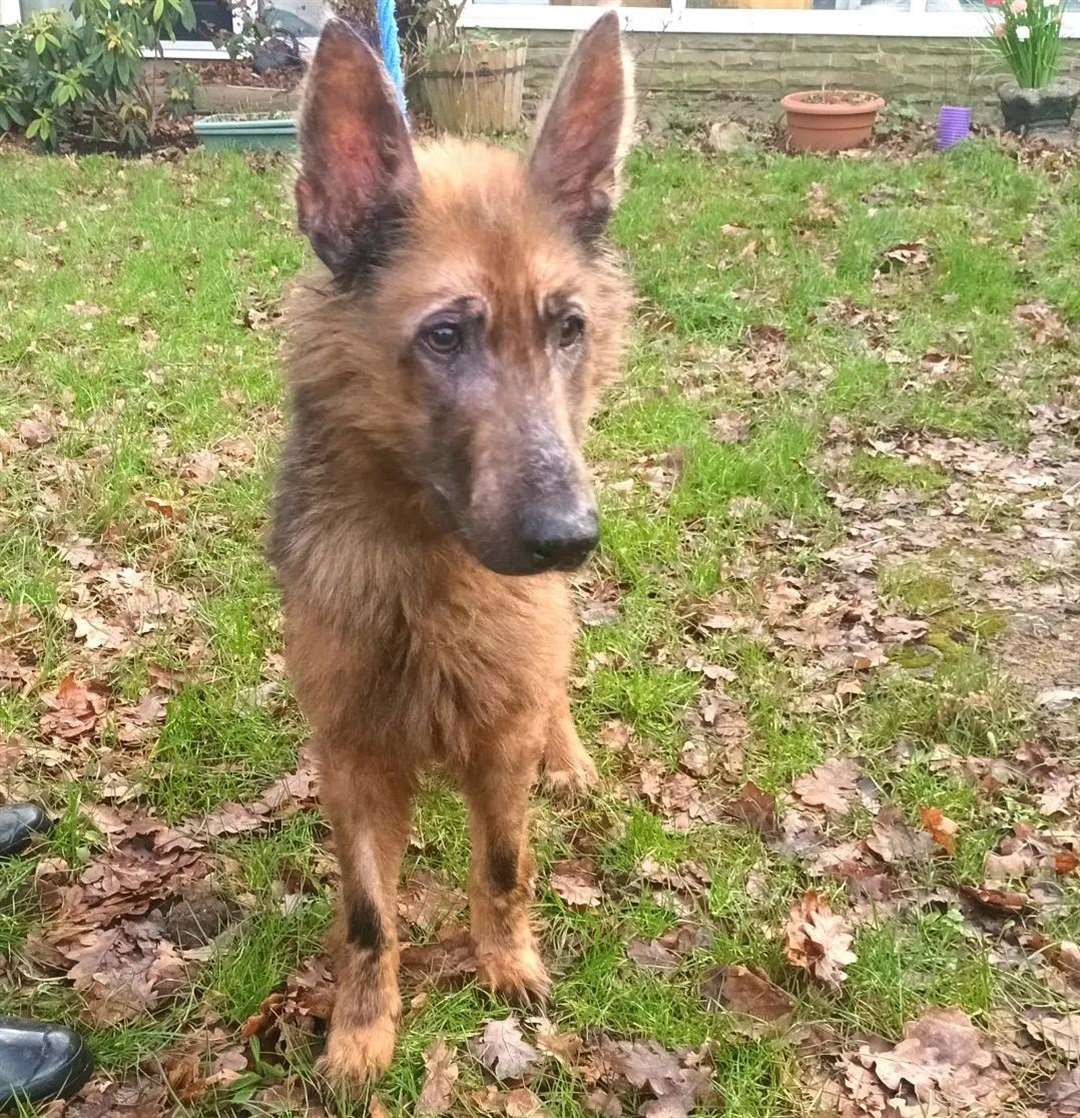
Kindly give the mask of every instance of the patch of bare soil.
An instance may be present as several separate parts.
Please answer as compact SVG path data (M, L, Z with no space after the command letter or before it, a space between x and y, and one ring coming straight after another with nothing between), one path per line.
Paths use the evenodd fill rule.
M201 81L207 83L269 88L292 89L299 84L303 76L303 67L298 67L272 70L262 74L255 71L248 63L241 61L221 61L211 60L191 64Z

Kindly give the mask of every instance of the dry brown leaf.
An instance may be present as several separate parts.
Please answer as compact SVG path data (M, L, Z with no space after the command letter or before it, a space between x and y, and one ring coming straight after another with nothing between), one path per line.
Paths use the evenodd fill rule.
M616 1095L603 1089L596 1089L588 1093L585 1099L585 1108L588 1113L597 1115L601 1118L622 1118L623 1112L622 1104Z
M57 551L60 559L72 567L78 569L91 569L97 566L100 562L99 558L90 545L92 541L86 538L76 538L63 545L57 545Z
M1059 875L1067 875L1073 873L1080 864L1080 859L1075 852L1068 850L1064 850L1055 854L1053 858L1054 871Z
M536 1025L535 1040L538 1050L556 1058L563 1066L572 1067L576 1065L582 1049L582 1039L579 1034L570 1032L560 1033L547 1019L541 1018Z
M75 638L83 641L87 649L93 651L99 650L122 651L128 647L130 641L118 628L110 624L96 612L61 608L59 614L73 624Z
M778 825L775 796L763 790L752 782L747 782L740 790L737 796L725 804L725 812L731 817L752 827L765 835L773 835L777 833Z
M606 1070L604 1077L610 1081L613 1076L624 1080L634 1089L647 1091L654 1101L643 1106L639 1113L647 1118L685 1118L697 1104L707 1102L714 1094L710 1075L695 1052L670 1052L654 1041L615 1041L605 1038L600 1049L600 1055Z
M148 495L144 502L147 508L157 513L167 520L182 521L186 518L186 514L182 508L173 501Z
M208 1089L202 1069L202 1060L197 1052L187 1052L165 1057L161 1063L170 1091L182 1102L190 1102L201 1097Z
M735 443L740 443L746 440L750 427L750 417L741 412L727 411L716 415L712 422L712 429L715 437L719 442L728 444Z
M884 251L882 260L878 267L878 272L887 272L902 268L922 267L929 263L929 255L924 241L911 241L897 244Z
M976 887L965 885L959 885L958 890L962 896L981 909L997 914L1012 915L1027 913L1035 911L1028 894L986 887Z
M470 1047L479 1060L501 1081L524 1078L540 1058L540 1052L525 1040L518 1025L517 1018L512 1015L505 1019L487 1022L480 1036L471 1042Z
M166 1084L137 1081L133 1083L117 1084L96 1078L82 1088L75 1098L66 1104L62 1111L63 1118L162 1118L175 1112L175 1102L170 1098Z
M414 979L425 979L439 986L455 986L476 973L477 963L473 950L471 936L466 929L448 929L443 929L442 938L432 943L421 945L407 945L401 950L400 965L404 974Z
M429 934L459 914L467 902L466 894L445 884L427 869L419 868L411 876L399 895L398 906L399 914L410 924Z
M708 946L713 938L705 928L695 925L685 924L673 928L659 937L648 941L640 940L631 941L627 949L628 957L643 968L669 973L678 969L684 957L694 950Z
M259 1036L265 1049L277 1047L288 1049L294 1041L311 1036L322 1030L331 1016L334 1000L334 982L329 958L319 954L308 959L285 980L284 989L270 994L255 1013L242 1026L240 1033L242 1039Z
M576 908L587 908L598 907L601 903L603 895L598 883L595 864L590 860L583 857L560 862L553 865L549 879L551 889L569 905Z
M262 1115L283 1115L293 1118L301 1114L306 1118L328 1118L327 1110L315 1100L315 1088L298 1075L292 1075L282 1081L260 1090L254 1095L254 1101L260 1109L256 1112ZM378 1095L372 1094L369 1099L366 1118L390 1118Z
M39 418L26 418L15 424L15 433L21 442L27 447L34 449L38 448L54 440L56 436L55 428L48 422Z
M519 1087L501 1093L500 1104L504 1115L508 1118L545 1118L546 1113L539 1098L530 1090L526 1087Z
M1050 1047L1058 1051L1071 1061L1080 1060L1080 1012L1064 1015L1051 1014L1031 1015L1025 1021L1026 1030L1034 1037L1042 1040Z
M173 945L165 939L161 926L149 920L121 921L119 926L86 934L78 942L66 944L64 953L73 964L67 973L77 991L82 993L90 1016L98 1025L113 1025L136 1018L153 1009L182 987L188 967Z
M944 815L939 808L922 808L921 815L923 826L937 844L950 855L956 854L956 834L958 830L958 824Z
M425 1074L420 1094L416 1104L415 1114L428 1116L444 1114L449 1110L453 1088L459 1076L459 1071L455 1053L442 1039L438 1039L428 1046L423 1056Z
M815 768L812 772L796 779L793 784L793 792L808 806L821 806L825 811L840 814L846 813L858 793L857 783L861 774L857 765L849 759L832 759Z
M886 863L893 864L928 857L934 846L929 834L915 831L907 825L901 810L887 806L880 811L874 822L871 836L865 840L865 845Z
M936 1102L986 1115L1011 1091L1009 1077L999 1065L988 1038L972 1024L967 1015L957 1008L933 1008L905 1026L903 1040L889 1051L874 1053L864 1046L860 1051L861 1063L874 1070L881 1081L890 1091L902 1093L910 1091L923 1107Z
M153 1007L174 992L184 978L186 964L167 937L168 928L160 913L172 900L205 879L209 871L199 845L181 833L145 817L129 818L125 824L120 816L115 826L105 825L112 845L83 868L75 881L54 891L59 908L29 942L33 953L51 966L66 970L78 990L83 991L88 1013L103 1024L127 1020Z
M579 620L587 627L592 627L610 624L620 619L622 587L610 580L591 581L576 584L581 593L576 596Z
M1046 1084L1044 1095L1048 1108L1048 1118L1078 1118L1080 1114L1080 1065L1069 1069L1060 1071Z
M875 623L875 629L887 643L896 644L902 644L911 642L925 636L929 629L928 622L896 616L887 616L878 619Z
M200 450L187 455L183 462L180 473L181 477L201 486L210 485L220 473L221 461L218 455L208 450Z
M703 981L702 992L706 999L716 1002L732 1012L746 1016L779 1029L785 1027L793 1018L795 1007L794 999L774 983L759 968L737 965L719 966L708 973Z
M991 852L986 855L984 866L987 878L994 881L1006 881L1025 877L1036 866L1036 858L1033 851L1028 848L1022 848L1007 854L998 854Z
M317 803L317 773L312 755L306 751L301 757L297 770L267 786L256 800L249 804L226 802L208 815L187 821L182 828L186 833L201 839L207 836L217 837L244 834L312 807Z
M680 764L687 772L696 777L705 777L711 775L716 769L716 755L705 742L692 740L685 743L680 752Z
M79 682L73 674L68 674L60 683L55 691L41 694L41 703L49 709L40 720L41 731L58 743L62 741L75 742L93 733L106 710L107 696L104 685L93 681L87 684Z
M1033 341L1039 346L1054 346L1066 344L1069 339L1069 329L1057 310L1042 302L1018 305L1014 311L1014 318L1031 331Z
M844 921L832 911L824 897L813 890L808 890L792 908L784 930L786 958L794 965L806 969L819 980L838 988L847 977L843 967L856 961L856 956L851 950L852 936L847 932Z

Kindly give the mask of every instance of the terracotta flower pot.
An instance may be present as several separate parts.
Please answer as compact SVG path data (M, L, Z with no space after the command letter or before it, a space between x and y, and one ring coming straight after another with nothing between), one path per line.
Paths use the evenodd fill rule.
M885 99L873 94L854 91L819 91L792 92L782 99L781 104L787 115L789 151L837 151L856 147L869 141L878 112L885 107Z
M1067 78L1054 80L1041 89L1023 88L1013 81L999 86L998 92L1007 131L1029 136L1062 134L1068 130L1080 96L1080 82Z

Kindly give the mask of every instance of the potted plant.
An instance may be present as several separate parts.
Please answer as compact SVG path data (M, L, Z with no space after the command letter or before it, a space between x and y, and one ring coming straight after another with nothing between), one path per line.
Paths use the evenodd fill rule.
M885 100L874 93L846 90L819 90L787 94L780 103L787 115L788 149L794 151L836 151L857 147L869 140L878 114L885 106Z
M420 84L423 97L437 128L457 133L514 131L520 126L524 86L524 72L527 45L524 40L499 40L483 34L459 29L458 22L464 3L453 0L432 0L425 9L426 31L420 61Z
M1059 78L1062 20L1068 0L986 0L989 7L998 10L990 16L990 42L1013 75L1013 80L1002 84L998 91L1007 130L1024 135L1042 135L1060 133L1069 127L1080 95L1080 83L1068 78Z

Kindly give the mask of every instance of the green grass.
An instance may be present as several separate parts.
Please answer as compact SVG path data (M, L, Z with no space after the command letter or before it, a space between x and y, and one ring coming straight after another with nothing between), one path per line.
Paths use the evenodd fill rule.
M771 645L763 628L706 632L698 620L720 610L760 622L776 576L802 578L808 601L837 576L820 556L848 538L836 488L868 501L907 500L906 510L945 500L953 472L868 447L870 438L958 436L1023 447L1030 404L1059 398L1078 358L1075 345L1032 355L1011 308L1041 298L1080 319L1080 225L1069 207L1080 195L1076 171L1058 184L982 142L951 154L899 163L754 155L721 162L688 152L640 151L629 162L630 187L614 226L642 299L628 378L606 403L589 448L608 480L639 479L645 462L676 451L682 465L670 491L604 486L605 536L598 571L620 589L618 618L582 632L576 669L575 717L590 742L615 718L631 727L635 751L672 773L691 731L708 678L686 664L689 655L734 674L721 685L747 721L742 765L701 785L719 798L745 779L787 797L793 780L832 755L858 756L879 797L918 827L920 809L935 806L961 826L957 854L910 870L912 896L983 880L982 859L1018 817L1045 827L1020 791L987 799L963 770L965 760L1007 756L1030 730L1023 698L999 668L996 642L1010 621L959 584L949 544L919 558L889 554L866 578L886 611L927 620L928 637L861 678L864 692L848 704L807 702L820 692L806 657ZM4 154L0 254L13 265L0 272L0 430L11 432L37 406L56 418L56 441L6 458L0 477L0 598L30 618L13 645L34 673L29 688L0 690L0 734L58 752L20 768L23 792L41 797L62 819L38 856L64 859L75 873L105 845L82 815L117 769L138 783L137 805L170 824L246 799L294 766L305 728L277 677L281 638L277 599L260 552L270 481L281 430L277 332L245 327L245 310L272 307L306 255L292 228L284 162L194 153L173 164ZM840 994L827 993L786 964L779 934L793 901L820 882L800 859L723 816L678 834L635 792L632 754L600 751L604 785L589 805L568 810L541 799L536 814L543 948L557 978L549 1014L561 1029L653 1038L670 1047L710 1044L726 1118L792 1118L803 1113L799 1050L789 1037L750 1039L698 996L700 977L715 963L756 964L798 995L800 1021L893 1038L927 1006L957 1004L984 1023L1032 996L1027 979L994 963L993 937L973 930L956 907L902 905L858 925L851 975ZM330 922L332 894L319 817L303 812L265 834L210 843L216 885L243 909L225 944L165 1007L124 1024L94 1029L80 996L56 976L37 982L27 947L43 918L30 857L0 865L0 947L10 964L0 1009L55 1016L87 1027L103 1069L118 1079L148 1069L211 1018L232 1035L314 950ZM104 658L79 645L65 616L81 578L56 548L81 536L112 566L134 568L184 597L119 655ZM41 699L70 670L135 704L159 668L180 673L163 722L141 742L124 744L113 724L65 759L40 731ZM379 1094L393 1114L411 1113L422 1081L421 1053L435 1036L461 1043L506 1008L472 986L431 991L407 1006L398 1057ZM670 868L697 862L708 878L697 905L712 942L663 978L638 969L625 955L629 939L658 937L681 919L675 903L639 876L646 859ZM469 856L463 808L451 791L434 780L421 798L409 861L461 887ZM586 843L607 897L599 909L575 912L545 886L547 869ZM179 1112L249 1114L247 1094L283 1075L281 1063L257 1057L244 1081ZM184 456L245 436L255 455L200 486L183 477ZM548 1066L533 1087L553 1117L583 1115L583 1086L571 1071ZM922 242L926 263L883 274L884 253L899 242ZM863 807L825 827L834 844L866 835L870 818ZM964 354L960 370L942 379L922 375L920 360L929 351ZM745 441L720 441L713 420L731 410L749 419ZM835 309L843 305L885 313L884 337ZM783 331L779 353L769 359L753 341L761 325ZM1072 900L1055 914L1054 935L1080 937ZM809 216L805 197L819 183L832 216ZM462 1086L481 1086L482 1070L463 1055ZM842 882L826 882L838 912L849 908ZM298 904L282 904L297 879L307 883ZM295 1058L310 1078L310 1051ZM838 428L854 441L837 450Z

